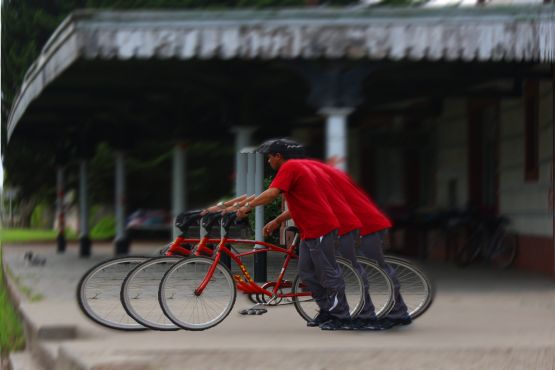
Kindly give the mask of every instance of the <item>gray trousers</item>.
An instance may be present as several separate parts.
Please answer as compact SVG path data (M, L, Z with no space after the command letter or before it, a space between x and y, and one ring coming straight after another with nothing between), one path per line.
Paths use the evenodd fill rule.
M342 272L335 259L335 248L337 237L336 229L320 238L302 240L299 249L299 260L298 267L301 280L307 285L320 309L321 312L325 312L339 319L350 319L349 309L345 294L345 286L342 275Z
M375 312L375 308L368 293L369 285L367 274L364 267L360 265L356 257L355 242L358 238L358 230L356 230L345 234L339 238L339 254L344 258L350 261L352 265L362 278L364 287L365 297L364 295L365 305L357 317L361 319L376 319Z
M383 268L392 280L394 284L394 292L395 304L393 308L390 312L387 317L396 319L399 318L403 318L408 317L407 308L400 293L400 284L397 278L395 270L385 262L383 251L384 243L387 232L385 230L370 234L361 237L361 241L360 248L358 248L358 254L362 256L376 261L379 266Z

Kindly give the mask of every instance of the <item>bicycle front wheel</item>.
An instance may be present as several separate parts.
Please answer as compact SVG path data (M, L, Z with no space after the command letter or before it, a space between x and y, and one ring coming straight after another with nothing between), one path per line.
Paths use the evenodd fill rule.
M349 262L341 258L337 258L337 262L342 272L342 276L345 283L345 293L349 307L351 317L355 317L362 309L364 305L363 284L362 279ZM304 320L309 321L313 319L319 312L319 308L316 302L309 293L309 289L301 280L298 274L293 283L292 292L294 295L292 299L296 310ZM300 297L295 294L305 294Z
M179 328L165 316L160 307L158 299L158 292L161 281L167 271L176 263L182 260L184 257L161 257L148 260L139 265L129 273L122 284L120 298L123 306L128 315L134 319L139 323L151 329L163 331L178 330Z
M161 282L159 290L159 300L163 313L176 325L187 330L204 330L215 326L225 319L233 307L236 297L235 282L228 268L218 263L207 285L202 293L198 295L194 292L200 285L214 263L214 260L204 257L194 257L196 258L185 259L177 263L166 273Z
M407 308L409 316L414 319L422 315L431 305L435 296L435 289L431 281L423 271L412 262L402 258L391 256L385 256L385 262L394 270L400 285L400 293Z
M144 326L138 323L126 313L119 299L122 283L129 272L150 257L123 257L111 259L101 263L91 268L82 278L77 287L77 298L79 306L84 314L98 324L114 329L130 331L145 330Z

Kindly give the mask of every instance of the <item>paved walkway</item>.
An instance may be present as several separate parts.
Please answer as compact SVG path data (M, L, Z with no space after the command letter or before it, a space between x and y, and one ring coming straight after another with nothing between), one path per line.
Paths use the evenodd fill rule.
M36 360L45 369L114 369L123 370L180 369L371 369L466 369L493 370L498 369L555 370L555 279L523 272L491 270L480 266L461 271L451 266L428 264L425 268L435 280L438 288L436 300L430 310L409 327L383 332L323 332L316 328L307 328L292 306L275 307L263 316L240 316L236 311L249 305L240 295L231 315L219 326L203 332L154 332L124 333L103 328L91 322L80 312L75 299L76 286L81 275L92 265L108 257L112 251L112 245L94 246L92 258L78 259L76 246L70 246L66 254L57 256L52 245L28 246L8 246L4 250L5 263L21 283L44 297L38 302L21 301L21 309L35 334L41 333L31 346ZM24 262L23 254L30 250L46 259L45 266L32 266ZM150 253L156 249L155 244L134 246L134 254Z

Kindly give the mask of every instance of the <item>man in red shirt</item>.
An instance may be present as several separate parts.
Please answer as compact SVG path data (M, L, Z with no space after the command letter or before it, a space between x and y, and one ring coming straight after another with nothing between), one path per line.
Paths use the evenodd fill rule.
M358 248L358 254L376 261L388 274L392 279L394 284L395 304L393 308L385 319L380 320L380 324L383 329L387 329L399 325L408 325L412 321L407 312L407 308L400 293L400 285L394 269L389 266L385 261L383 251L384 243L387 231L392 225L388 218L379 210L366 193L355 184L347 174L333 167L317 161L310 161L332 177L334 184L344 197L353 212L363 224L360 230L360 248ZM342 245L341 253L348 253L348 249Z
M385 261L383 251L384 242L387 231L392 225L385 215L378 209L366 193L355 184L347 174L335 168L315 160L306 160L312 166L318 168L330 177L336 192L342 195L344 200L361 222L362 226L360 230L360 248L358 248L358 254L376 261L388 274L394 282L395 305L386 318L379 321L381 328L386 329L399 325L408 325L412 321L407 312L407 308L400 293L400 285L395 272ZM340 234L344 236L340 240L340 253L350 260L354 259L352 255L353 251L352 245L354 236L350 233ZM265 232L270 233L278 227L288 216L286 212L265 226ZM374 329L375 325L371 320L367 325L367 329ZM362 313L371 309L373 313L373 308L371 304L366 306ZM290 143L295 144L294 141L285 140ZM340 219L339 214L335 213Z
M330 319L318 323L321 329L328 330L349 329L351 324L349 309L344 292L345 286L340 269L335 259L335 244L340 224L319 185L317 177L305 166L293 159L302 147L283 140L278 139L269 141L260 146L259 151L268 155L268 162L272 168L278 172L268 189L255 198L252 202L248 202L237 211L237 217L244 218L254 207L271 203L281 192L285 196L291 216L300 230L301 242L299 249L299 274L303 282L307 284L314 298L320 309L320 316Z

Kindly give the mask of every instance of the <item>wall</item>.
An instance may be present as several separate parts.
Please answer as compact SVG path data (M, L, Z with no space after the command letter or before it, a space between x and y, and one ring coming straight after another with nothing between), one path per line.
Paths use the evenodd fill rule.
M437 142L436 161L437 165L436 174L436 206L440 208L450 208L453 206L460 208L464 207L468 200L468 150L467 145L468 135L466 109L466 101L462 99L451 99L444 102L444 110L442 116L436 119L436 132Z
M525 113L522 99L505 100L501 102L500 159L500 213L509 216L512 222L511 230L519 235L519 252L516 263L516 267L550 273L555 273L554 260L553 229L552 190L553 150L553 88L551 82L542 82L540 86L539 123L539 179L535 181L525 181L525 133Z

